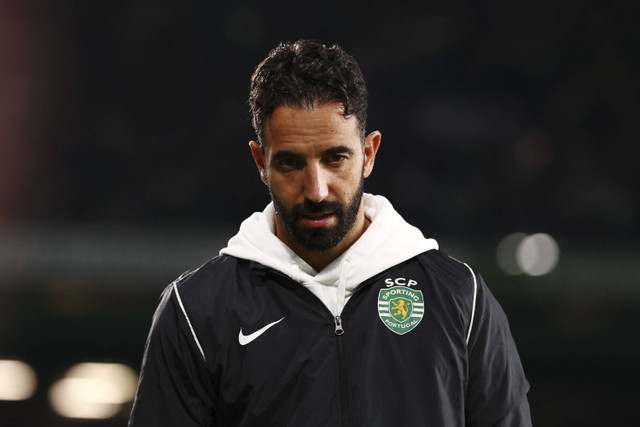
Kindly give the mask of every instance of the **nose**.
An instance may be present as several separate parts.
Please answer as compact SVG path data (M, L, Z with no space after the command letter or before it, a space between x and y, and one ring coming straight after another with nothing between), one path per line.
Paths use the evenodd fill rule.
M309 200L315 202L320 202L326 199L329 195L327 178L326 173L319 164L308 164L305 168L304 197Z

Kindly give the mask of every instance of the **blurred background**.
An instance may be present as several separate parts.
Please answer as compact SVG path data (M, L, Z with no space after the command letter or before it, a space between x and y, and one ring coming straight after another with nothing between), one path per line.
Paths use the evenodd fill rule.
M640 35L632 1L447 2L439 7L378 1L316 2L309 6L287 0L274 5L265 2L77 1L0 0L0 426L114 426L126 423L148 329L161 291L178 275L216 255L244 218L270 201L253 164L247 144L253 137L247 105L249 79L255 65L280 41L315 38L329 44L338 43L357 58L368 80L370 95L369 130L379 129L384 135L375 170L365 190L387 196L399 212L438 241L444 251L477 267L506 311L531 385L529 396L535 426L634 425L636 420L640 316L639 170L640 134Z

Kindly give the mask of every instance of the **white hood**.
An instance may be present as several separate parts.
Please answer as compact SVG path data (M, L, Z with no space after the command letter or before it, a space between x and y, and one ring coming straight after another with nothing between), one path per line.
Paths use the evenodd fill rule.
M364 194L363 198L365 214L371 223L363 235L345 252L322 270L317 272L280 240L275 236L275 211L272 202L261 212L256 212L243 222L238 233L229 240L227 247L222 249L219 253L243 259L251 260L280 271L306 287L321 299L334 316L339 315L347 301L358 285L367 279L389 268L426 251L439 248L435 240L425 238L419 229L407 223L394 209L389 201L384 197Z

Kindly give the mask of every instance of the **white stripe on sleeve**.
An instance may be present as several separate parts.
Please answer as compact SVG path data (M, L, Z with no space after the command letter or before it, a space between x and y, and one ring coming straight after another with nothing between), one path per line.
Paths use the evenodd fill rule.
M474 289L473 294L472 308L470 322L466 340L467 345L468 345L470 338L473 326L476 308L477 290L477 281L476 276L472 269L471 269L467 263L462 263L467 267L471 273L473 278Z
M177 286L177 281L173 283L173 289L177 299L178 303L185 318L189 327L195 342L203 358L206 363L206 359L202 348L196 335L192 325L184 307L183 303L179 294Z

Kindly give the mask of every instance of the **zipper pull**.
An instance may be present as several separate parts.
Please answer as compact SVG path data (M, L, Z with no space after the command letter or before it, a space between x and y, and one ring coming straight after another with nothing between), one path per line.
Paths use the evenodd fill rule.
M342 326L342 319L340 315L336 316L334 320L335 322L335 333L338 337L339 336L344 334L344 330Z

